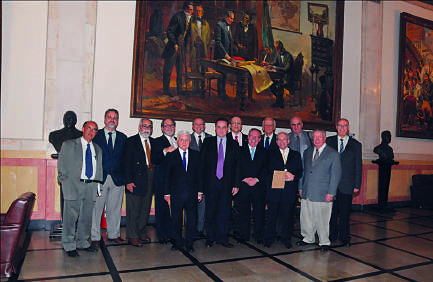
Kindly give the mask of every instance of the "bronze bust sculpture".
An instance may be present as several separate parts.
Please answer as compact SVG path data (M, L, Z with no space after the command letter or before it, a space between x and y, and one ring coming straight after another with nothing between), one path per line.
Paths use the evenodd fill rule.
M64 128L58 130L52 131L49 135L49 142L53 145L57 152L60 152L61 147L63 142L67 140L74 139L82 136L82 132L75 127L75 126L77 122L77 117L74 111L68 111L63 115L63 120Z

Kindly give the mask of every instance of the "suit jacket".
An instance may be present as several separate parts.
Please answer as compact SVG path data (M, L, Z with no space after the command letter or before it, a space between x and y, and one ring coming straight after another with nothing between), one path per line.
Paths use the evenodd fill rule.
M243 133L241 134L242 136L242 146L247 146L248 144L248 135L247 135ZM234 133L230 132L227 135L228 139L230 137L232 139L236 141L234 138L233 134Z
M309 133L305 131L302 131L300 135L300 153L302 158L303 158L303 154L306 149L313 146L312 140L310 137ZM294 147L296 140L296 136L294 132L290 132L288 135L290 140L289 147L290 149L294 149Z
M338 188L341 193L346 194L353 194L354 188L360 189L362 182L362 144L350 136L348 142L343 152L340 156L342 169L342 174L340 182ZM338 151L339 150L338 137L339 136L335 135L326 139L326 144Z
M152 189L152 187L147 187L148 182L147 169L147 157L139 134L137 134L128 138L125 144L124 153L124 172L125 184L134 183L135 185L133 192L131 192L127 189L125 189L125 193L132 193L130 194L145 196L148 189ZM149 145L152 152L154 145L154 139L149 136Z
M230 31L226 28L229 26L226 20L222 18L217 24L214 31L215 43L214 59L216 60L220 59L224 59L226 55L232 56L233 52L233 43L231 31Z
M281 153L279 148L277 149L268 150L269 157L268 174L267 186L268 188L268 194L267 196L268 200L275 201L282 197L283 197L283 200L289 203L294 203L296 200L296 196L298 188L298 182L301 178L303 174L303 166L301 158L300 153L296 151L290 149L287 157L286 164L284 164L284 160ZM293 174L295 177L293 181L286 181L285 184L284 189L272 189L272 183L274 171L284 171L285 169L289 172Z
M120 186L124 185L124 177L123 152L125 143L127 138L126 135L121 132L116 130L116 137L113 152L111 156L108 150L108 146L107 141L105 137L104 129L100 129L93 140L93 142L99 145L102 150L103 154L102 162L103 170L103 181L105 182L107 175L111 175L113 181L116 186Z
M275 133L273 133L270 145L268 149L274 150L275 149L279 149L279 148L276 142L277 136ZM258 146L265 148L264 146L266 139L265 133L264 135L263 133L261 136L261 139L257 146L260 147Z
M217 143L217 136L211 136L213 137L206 138L203 145L201 153L201 158L203 183L203 192L207 193L214 188L216 179L216 173L218 156ZM233 187L239 188L240 182L240 178L239 147L237 142L227 137L226 150L223 171L224 191L230 196Z
M293 57L289 51L285 50L279 54L276 55L272 64L275 68L278 71L285 72L284 80L284 84L293 83L293 78L292 80L293 73L293 69L294 61ZM280 57L282 56L283 58Z
M302 189L302 199L308 199L314 202L325 202L327 193L335 197L337 189L341 176L341 163L339 153L329 146L325 146L314 166L312 164L313 153L316 147L309 147L304 153L304 173Z
M82 172L83 160L83 152L81 138L74 139L65 141L62 145L57 163L58 173L58 179L62 186L63 195L65 200L76 200L89 199L96 200L97 184L96 182L86 184L80 181ZM102 182L103 177L102 158L103 153L100 147L92 141L95 150L96 164L95 178L93 179L96 181Z
M187 197L193 200L197 201L197 196L198 192L202 192L202 184L200 170L201 165L200 162L200 153L193 150L188 150L188 159L187 170L185 170L179 148L174 151L167 154L164 164L164 179L166 180L164 184L164 195L170 195L176 197Z
M169 141L165 135L163 135L155 139L152 145L151 156L151 160L154 165L155 165L154 184L155 189L163 189L164 181L164 162L166 158L166 157L163 152L164 149L171 146L170 142Z
M194 135L194 133L191 133L190 135L191 139L191 143L190 144L189 149L197 151L201 151L199 150L199 146ZM203 139L213 136L209 134L205 132L205 138ZM202 142L203 144L204 140L202 140Z
M171 19L167 28L167 37L168 41L161 56L163 58L169 58L173 56L175 52L175 45L178 45L180 49L183 47L179 45L186 46L187 39L190 35L191 20L187 27L186 20L186 16L184 10L175 14Z
M240 147L240 177L241 183L239 189L249 189L253 188L246 183L241 180L249 177L256 178L260 181L255 185L253 189L261 189L265 190L266 188L267 173L268 167L268 156L267 151L263 148L257 146L255 152L254 156L254 160L251 159L251 155L249 145L244 146Z
M246 33L240 21L239 23L234 25L234 46L237 51L237 55L243 58L248 61L255 60L253 59L258 58L258 43L257 30L254 24L248 24L248 29ZM242 45L247 48L243 49L239 46Z

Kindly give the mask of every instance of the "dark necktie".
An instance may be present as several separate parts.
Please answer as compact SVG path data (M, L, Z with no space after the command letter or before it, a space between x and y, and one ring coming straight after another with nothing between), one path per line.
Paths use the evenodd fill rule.
M92 158L92 154L90 146L90 144L87 144L87 147L85 155L85 166L86 164L85 173L86 177L89 179L92 177L93 173Z
M110 154L113 152L113 143L112 136L112 132L109 132L108 135L109 135L108 144L108 150Z
M317 148L316 149L315 154L313 158L313 166L314 166L319 157L319 152Z
M257 148L253 147L251 149L251 159L254 160L255 150Z
M296 135L295 145L294 150L300 152L300 139L299 135Z
M265 148L268 149L270 144L269 143L269 139L270 139L268 135L266 138L265 144Z
M218 155L217 168L216 175L218 179L221 179L223 176L224 157L224 151L222 141L222 139L221 139L219 144Z
M184 151L183 154L183 159L182 159L185 170L187 170L186 157L186 151Z
M201 135L198 135L198 142L199 150L201 151L202 146L202 142Z
M342 154L344 150L343 140L344 139L340 138L340 142L341 140L340 145L339 153Z

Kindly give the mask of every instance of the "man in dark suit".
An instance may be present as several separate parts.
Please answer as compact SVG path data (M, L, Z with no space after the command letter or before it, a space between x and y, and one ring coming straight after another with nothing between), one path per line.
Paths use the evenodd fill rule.
M330 241L336 241L339 235L339 239L345 246L350 247L350 214L352 203L352 198L354 193L358 193L362 182L362 144L348 134L350 129L348 119L342 118L337 123L337 129L338 135L327 138L326 143L340 153L342 172L341 180L338 186L337 194L334 200L330 222ZM338 224L338 212L340 214L339 227Z
M193 120L192 127L193 132L190 136L191 138L191 142L189 148L196 151L200 152L203 142L207 138L212 136L205 132L205 122L203 119L198 117ZM205 238L204 232L205 222L205 196L203 195L201 201L197 205L197 238Z
M236 55L243 58L248 61L252 61L258 58L258 43L257 30L255 26L251 22L250 15L245 11L243 16L242 21L235 25L234 32L234 47Z
M138 128L138 134L132 136L127 139L124 150L124 162L125 186L126 206L127 238L130 244L137 247L141 247L143 243L150 243L151 239L146 234L146 226L148 222L152 199L153 190L154 172L153 166L150 155L154 140L150 137L153 131L153 125L152 121L146 118L142 118L139 123Z
M202 186L200 168L200 153L196 151L188 149L190 144L190 134L184 130L178 133L177 143L179 148L167 155L164 170L165 185L164 183L165 199L171 208L174 241L171 250L177 250L184 246L188 252L194 251L193 244L196 235L197 215L197 202L202 200ZM186 223L186 235L184 240L182 237L182 229L183 213L184 209L188 219Z
M101 237L101 218L105 206L106 211L107 231L108 240L118 243L123 243L125 240L120 237L121 206L122 206L124 190L123 188L124 182L124 177L123 152L125 143L127 138L126 135L116 129L118 125L119 115L117 109L109 109L105 111L104 120L105 127L99 130L93 141L101 147L103 154L102 164L103 168L103 179L104 183L101 192L96 199L93 215L92 226L92 232L91 237L94 245L98 245Z
M279 219L281 231L281 241L285 247L290 249L292 247L291 240L294 222L294 215L296 200L296 196L298 188L298 182L303 173L302 161L299 152L292 150L288 148L289 141L288 134L284 132L280 132L277 136L278 149L273 149L269 150L268 181L268 192L266 197L269 211L268 222L266 229L265 240L265 247L270 247L275 240L276 236L277 220ZM285 171L285 184L283 189L272 188L272 183L274 171Z
M341 162L338 152L326 144L325 132L321 130L314 130L313 137L314 147L307 149L304 153L304 175L302 188L299 191L301 198L301 213L300 217L301 233L303 240L298 242L298 246L302 246L314 243L316 230L318 234L321 251L328 251L330 243L329 238L329 224L332 208L332 200L336 194L338 185L341 177Z
M162 120L161 127L162 135L154 140L154 142L151 154L151 162L155 165L154 186L155 216L155 222L158 239L161 244L165 244L171 241L172 237L172 226L169 207L167 203L164 199L164 164L167 154L174 151L177 147L175 132L176 126L175 121L170 118Z
M239 158L239 146L233 139L227 138L228 124L228 120L224 118L218 118L215 124L215 128L216 136L205 139L201 153L201 161L203 173L204 185L204 191L206 198L206 229L208 237L206 241L206 246L211 247L215 241L225 247L232 248L233 246L228 240L229 219L230 215L232 196L238 192L240 183Z
M261 132L257 129L253 128L249 130L248 143L244 144L240 149L240 175L241 183L237 194L234 200L239 212L239 217L237 223L238 233L238 241L241 242L249 241L250 238L251 206L253 210L254 222L254 238L258 243L262 243L264 238L265 210L266 185L267 171L267 152L264 148L256 146L260 140Z
M228 136L233 138L238 143L240 147L245 146L248 144L248 135L242 133L242 121L240 117L236 116L231 118L230 123L230 131L228 134Z
M262 124L262 128L264 133L261 137L261 139L258 145L259 147L263 147L266 149L278 149L278 146L276 142L277 137L275 133L274 133L276 129L276 122L273 118L269 117L268 117L263 120Z
M233 53L233 41L230 26L233 22L234 18L234 11L227 11L224 18L222 19L216 24L214 32L215 40L214 60L225 59L231 61L231 57ZM228 97L226 93L226 80L227 76L223 73L223 78L218 80L218 96L225 101Z
M103 175L102 170L102 151L99 146L92 142L97 132L97 124L92 121L86 121L82 127L83 133L83 137L78 138L65 141L61 148L57 164L58 168L58 179L62 186L62 191L64 199L63 227L62 238L62 245L68 256L75 257L79 256L77 249L92 252L98 251L95 246L89 244L88 240L91 232L92 220L92 211L95 203L98 186L102 179Z
M272 64L273 65L273 69L284 73L284 77L282 79L274 80L270 88L272 92L276 97L276 102L271 107L277 107L284 108L284 89L288 89L290 92L290 94L293 94L293 89L294 84L293 75L293 69L294 61L293 57L290 52L285 49L282 41L276 41L275 46L277 53L275 60Z
M183 84L183 72L185 64L185 53L187 45L187 39L190 35L190 27L191 17L193 10L193 6L192 2L184 2L183 7L183 11L176 13L171 19L167 28L167 37L168 41L161 56L164 60L163 75L163 92L165 95L172 96L170 92L170 79L173 67L176 65L176 69L177 77L176 76L177 92L178 95L182 94Z

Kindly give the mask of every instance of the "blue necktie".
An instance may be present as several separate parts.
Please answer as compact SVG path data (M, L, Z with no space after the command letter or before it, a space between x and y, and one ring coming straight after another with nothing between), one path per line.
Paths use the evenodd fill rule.
M89 179L91 178L93 174L92 159L92 155L91 151L90 144L87 144L87 147L85 157L85 163L86 167L85 172L86 177Z
M341 143L340 144L340 148L339 153L342 154L344 150L343 139L340 139Z
M185 170L187 170L186 159L186 152L187 151L183 152L183 159L182 159Z
M255 147L252 147L251 150L251 159L254 160L255 151Z
M112 136L112 132L107 133L109 134L108 146L108 150L110 154L113 152L113 143Z
M269 139L271 138L267 137L266 136L265 147L267 149L268 149L270 144L269 143Z

